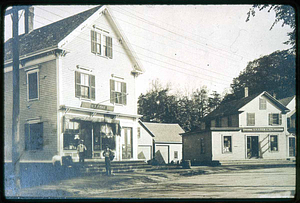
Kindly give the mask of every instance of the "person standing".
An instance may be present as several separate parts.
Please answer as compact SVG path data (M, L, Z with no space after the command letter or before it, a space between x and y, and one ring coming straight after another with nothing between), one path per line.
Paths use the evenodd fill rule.
M114 158L114 154L107 145L106 148L103 153L103 155L105 158L106 174L108 176L112 175L111 174L111 162Z
M82 162L83 164L84 160L85 152L87 149L85 145L83 144L84 142L85 141L81 140L79 145L77 147L77 151L79 155L79 162Z

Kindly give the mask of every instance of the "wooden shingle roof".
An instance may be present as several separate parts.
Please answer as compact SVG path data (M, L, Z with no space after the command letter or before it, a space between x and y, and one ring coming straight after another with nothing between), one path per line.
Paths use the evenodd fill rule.
M19 56L23 56L42 50L53 47L57 47L58 43L68 35L76 28L94 13L103 6L96 6L96 7L80 13L61 20L45 26L34 30L26 34L19 35ZM5 42L4 49L4 61L12 59L12 38Z
M145 122L141 122L140 120L141 125L145 128L148 128L146 129L154 138L155 142L167 142L174 143L172 142L178 143L182 143L182 138L180 134L185 132L184 131L178 124L157 123Z
M289 111L285 106L269 94L269 93L265 91L263 92L254 94L247 97L244 97L240 99L231 101L226 103L222 104L213 111L210 113L205 117L204 116L204 120L211 120L218 117L222 117L224 116L237 114L242 113L238 110L258 96L260 95L264 95L265 96L278 107L283 111Z

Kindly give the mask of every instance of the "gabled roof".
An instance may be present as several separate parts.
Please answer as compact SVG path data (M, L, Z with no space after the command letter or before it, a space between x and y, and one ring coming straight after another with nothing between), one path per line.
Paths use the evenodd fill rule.
M155 142L173 142L182 143L182 137L179 135L185 131L177 124L158 123L154 123L146 122L139 121L139 122L143 128L144 127L147 132L152 136L154 137Z
M260 95L263 95L267 97L271 101L279 108L283 111L289 111L286 107L268 93L268 92L265 91L263 92L251 95L247 97L244 97L238 100L235 100L222 104L213 111L210 113L205 117L204 116L204 120L210 120L214 118L230 115L238 114L242 112L238 110L247 104L255 98Z
M296 95L289 97L288 97L278 100L279 102L285 106L287 106L292 100L295 96Z
M53 47L57 47L58 43L62 40L68 35L76 28L94 13L103 6L96 6L96 7L80 13L61 20L45 26L34 30L26 34L19 35L19 55L21 56L25 55L42 50ZM5 52L4 61L8 60L12 58L12 38L6 42L4 48L5 48Z
M119 36L125 49L129 51L129 56L133 61L134 65L132 68L134 69L133 73L142 73L145 71L142 66L137 56L128 42L126 37L119 27L112 14L106 6L96 6L96 7L53 23L37 29L25 34L19 36L19 51L20 59L29 55L36 52L43 51L56 48L62 48L58 45L71 34L74 30L87 21L92 18L94 13L101 9L107 13L109 17L109 19ZM8 61L12 59L12 39L9 39L4 46L4 61Z

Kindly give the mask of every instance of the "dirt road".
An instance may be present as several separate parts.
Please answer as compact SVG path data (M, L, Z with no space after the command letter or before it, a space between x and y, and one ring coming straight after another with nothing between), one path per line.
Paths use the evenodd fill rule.
M210 170L206 169L204 174L198 171L200 173L190 173L179 171L155 171L143 173L125 174L121 173L111 177L101 176L92 176L80 177L67 180L58 181L54 183L37 187L23 189L20 195L24 197L51 198L131 198L293 198L295 191L295 167L288 167L284 168L265 168L245 170L224 170L221 167L219 171L215 168Z

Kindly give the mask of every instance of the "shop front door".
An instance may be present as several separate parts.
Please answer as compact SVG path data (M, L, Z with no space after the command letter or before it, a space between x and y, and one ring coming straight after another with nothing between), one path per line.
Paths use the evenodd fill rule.
M87 150L85 154L85 158L89 158L88 159L92 158L92 123L90 122L82 122L81 127L80 139L83 139L84 141L84 145L86 146Z
M258 158L259 156L259 149L258 136L248 136L247 139L247 158Z
M289 157L295 157L295 138L294 137L290 137L289 140Z
M133 140L132 139L132 128L127 127L123 127L125 128L122 128L121 138L122 150L122 159L130 159L134 156L132 156L133 152L132 145Z

